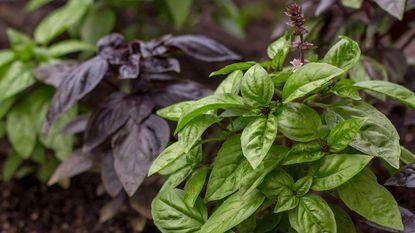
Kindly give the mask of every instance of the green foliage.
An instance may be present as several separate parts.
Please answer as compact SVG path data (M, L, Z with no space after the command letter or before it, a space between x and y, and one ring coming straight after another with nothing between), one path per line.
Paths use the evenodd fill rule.
M330 206L319 192L328 192L343 201L346 206L370 221L382 226L402 231L402 223L396 202L388 191L378 183L368 167L374 157L378 157L395 167L399 167L401 149L397 132L386 116L360 98L358 91L362 89L386 95L414 108L413 93L404 87L384 81L364 81L355 83L351 78L354 68L360 64L360 50L356 42L346 37L341 37L340 41L335 44L319 62L308 63L299 67L279 67L283 61L272 67L267 61L260 64L240 63L228 66L211 75L227 75L214 94L194 102L186 102L168 107L159 112L160 116L178 121L179 140L166 149L153 164L150 174L157 172L166 175L163 169L172 165L177 158L185 157L184 153L193 147L212 142L224 141L216 155L211 168L199 158L199 168L186 183L184 192L188 194L188 204L192 204L197 194L204 197L206 203L216 206L207 219L194 227L200 232L219 233L228 232L236 227L240 232L259 232L267 226L260 217L271 212L277 221L270 223L270 230L284 232L355 232L353 222L344 210L336 206ZM288 39L283 37L272 44L268 50L271 59L285 57ZM166 217L169 213L159 213L153 209L153 218L157 221L176 223L176 219L189 217L184 214L171 213L172 217ZM217 127L216 136L202 135L208 127ZM412 154L402 148L403 160L409 162L413 160ZM194 127L190 140L183 140L181 134ZM192 232L194 228L183 225L175 229L184 232ZM201 192L207 173L209 177L205 193ZM169 191L163 189L159 195ZM336 98L326 98L335 94ZM158 202L157 197L153 204Z

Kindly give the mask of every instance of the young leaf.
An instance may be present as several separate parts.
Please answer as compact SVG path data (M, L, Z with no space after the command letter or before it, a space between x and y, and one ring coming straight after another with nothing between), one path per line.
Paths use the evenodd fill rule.
M185 203L190 206L193 207L205 183L206 178L208 170L208 169L205 165L194 172L192 176L190 177L185 186L184 191L185 192L184 197Z
M213 40L201 35L196 36L190 35L183 35L169 38L165 43L166 46L178 48L188 55L193 57L199 60L210 62L215 62L231 60L237 60L241 57L221 44Z
M286 36L282 36L282 37L278 39L269 45L267 49L267 54L277 68L280 68L283 64L290 49L290 45L288 40L287 40Z
M264 193L268 198L273 199L277 198L285 189L291 189L291 188L294 183L294 179L286 172L282 169L276 169L267 175L262 183L259 187L259 188L263 194Z
M299 197L294 194L290 189L285 189L279 194L278 198L277 203L273 211L275 213L279 213L283 212L288 211L297 207L299 203Z
M15 56L14 52L10 50L0 50L0 68L2 68L7 65L14 60Z
M356 83L355 82L349 79L343 79L338 82L336 82L336 83L332 90L334 94L335 94L340 97L345 98L349 98L355 100L360 100L362 99L359 94L358 89L359 88L352 86Z
M267 154L273 143L275 139L277 132L277 117L270 113L267 117L260 117L251 122L243 131L241 137L241 144L243 153L249 162L251 166L255 169L257 168Z
M236 191L239 187L239 182L247 172L251 168L248 162L243 155L241 145L240 135L237 135L232 137L225 141L219 151L215 160L213 168L210 175L207 187L205 198L208 201L219 200L231 194Z
M302 142L308 142L316 139L319 137L317 132L318 132L321 126L321 121L320 117L316 111L304 104L294 103L283 104L278 110L277 113L277 121L279 129L285 136L292 140Z
M188 123L178 135L179 140L184 148L183 149L183 153L188 153L197 142L199 140L200 140L202 135L206 130L208 128L219 120L216 116L212 115L205 114L197 117Z
M159 193L168 192L175 188L185 181L194 171L194 165L187 165L171 173L167 180L165 181L159 192Z
M340 68L346 71L353 67L359 60L361 52L359 46L356 42L345 36L341 36L339 41L334 45L330 49L326 54L323 60L328 63L335 66Z
M331 209L335 216L337 228L337 233L356 233L356 229L352 219L346 211L336 205L329 205Z
M66 40L54 44L50 46L47 53L51 56L54 57L60 57L69 54L77 52L89 51L91 52L95 51L95 46L89 43L83 41L75 40Z
M351 143L358 133L365 122L367 120L363 118L352 118L350 119L349 119L339 123L331 130L329 136L328 134L327 142L330 148L331 153L332 152L339 152L343 150Z
M158 195L153 201L151 205L151 210L152 216L154 220L155 225L164 233L198 232L207 219L208 215L206 207L200 197L196 202L194 207L192 207L185 202L184 195L185 195L183 191L178 189L174 189L168 192L163 192Z
M55 11L42 20L42 21L35 30L34 35L36 42L42 44L46 44L68 29L80 19L81 19L88 9L89 5L93 2L89 0L71 0L64 6Z
M306 176L298 180L293 184L292 189L297 195L298 196L303 196L308 193L312 184L313 184L313 177L309 175Z
M292 74L285 84L283 89L282 96L285 103L290 102L298 98L305 96L314 92L319 89L327 86L331 80L340 75L345 71L334 66L324 63L308 63L300 68Z
M360 131L355 138L350 144L350 146L366 154L382 158L395 168L399 168L399 158L401 153L400 151L399 136L395 128L386 116L370 105L363 102L354 101L352 102L344 102L331 106L330 109L339 117L344 119L359 118L367 118L367 119Z
M274 92L274 86L272 81L269 77L267 71L258 64L257 64L247 70L243 77L241 84L241 93L243 97L247 100L258 104L262 106L265 106L269 104L273 96Z
M316 233L320 232L333 233L337 233L336 221L333 213L327 203L321 197L314 195L308 195L301 197L297 208L294 209L289 212L289 220L292 227L298 232L305 232Z
M240 195L239 193L235 193L223 202L214 212L202 227L199 233L220 233L225 232L231 229L242 222L254 213L260 206L263 202L265 198L259 191L254 191L246 195Z
M55 94L49 107L44 125L44 132L47 132L49 128L58 117L66 111L74 104L83 97L95 88L98 84L104 77L108 69L108 63L104 60L99 57L95 57L84 63L74 70L65 78L57 90Z
M140 124L131 119L127 122L123 128L119 130L112 140L111 144L114 157L114 166L117 174L124 188L129 196L132 196L143 181L147 174L152 163L155 158L165 147L169 139L169 133L170 131L167 122L160 118L154 115L150 115L147 119Z
M251 67L256 64L256 62L250 61L246 62L244 62L234 63L230 65L228 65L221 69L211 73L209 76L210 77L221 75L225 75L239 70L242 71L249 69Z
M398 206L392 195L382 186L377 183L375 175L368 169L365 169L348 182L338 188L338 193L341 199L346 205L346 206L364 217L368 220L383 226L398 230L403 230L403 226Z
M385 81L375 80L371 80L373 81L365 81L354 84L355 87L357 87L372 91L383 94L397 100L402 103L412 108L415 108L415 93L414 93L408 89L400 85L393 83Z
M298 143L294 145L288 153L288 154L281 163L283 165L289 165L301 163L310 162L318 160L323 157L325 153L323 152L322 151L320 143L316 141L312 141L314 142L304 143Z
M339 186L346 182L365 168L372 158L371 156L355 154L333 154L325 157L319 161L314 165L310 171L313 177L313 184L311 188L312 190L319 191L330 190Z
M243 75L242 71L237 70L228 75L225 80L223 80L219 86L217 88L215 92L215 94L223 94L227 93L237 95L239 94L239 90L240 88L241 82Z
M171 105L167 107L160 109L156 112L160 117L173 121L178 121L186 108L187 107L189 107L195 101L186 101Z
M199 100L194 102L192 105L185 109L185 112L181 116L175 131L177 133L181 131L188 123L196 117L211 110L222 108L249 108L244 102L243 98L235 95L229 94L222 94L220 95L212 95Z

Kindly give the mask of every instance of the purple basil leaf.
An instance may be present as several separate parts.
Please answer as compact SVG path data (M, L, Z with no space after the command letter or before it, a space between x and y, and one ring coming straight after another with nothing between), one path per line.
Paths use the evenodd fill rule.
M48 85L50 85L56 88L58 88L60 84L64 79L67 75L68 76L71 71L77 67L77 62L73 61L61 61L63 62L59 62L46 65L42 66L38 68L33 71L34 76L40 81Z
M73 152L72 156L67 159L62 163L59 166L55 171L54 173L48 182L49 185L52 185L65 178L69 178L79 174L88 170L94 165L99 154L93 153L87 153L80 151L82 150L78 150Z
M380 57L388 73L389 79L390 81L398 83L398 82L402 82L404 77L407 72L408 66L405 55L404 56L403 52L398 49L394 48L384 48L380 54Z
M374 0L381 8L393 16L400 20L402 20L405 9L406 4L406 0Z
M151 57L149 58L143 59L142 64L141 62L141 67L143 70L143 72L150 73L156 73L175 72L180 72L180 65L177 59L173 58L161 58Z
M114 159L114 166L117 174L125 190L129 196L132 196L147 176L148 170L152 162L156 157L165 147L169 139L170 130L166 121L154 115L152 115L140 124L137 124L134 120L130 119L123 128L119 130L112 140L112 144Z
M44 124L44 132L47 132L49 128L56 120L59 116L65 112L71 107L79 100L95 88L104 77L108 69L108 63L100 57L94 57L81 65L71 72L63 81L60 85L55 94L52 100L46 115L46 120Z
M404 229L403 233L414 233L415 231L415 215L413 215L408 218L404 220L403 225L404 223Z
M168 81L173 79L174 78L170 75L166 74L155 74L145 73L140 75L140 79L142 79L148 81Z
M97 47L98 55L112 64L121 64L126 61L128 60L129 48L128 43L127 43L122 35L115 33L114 33L100 39L97 43Z
M146 95L129 95L119 92L111 95L102 103L101 107L92 114L88 123L85 135L84 150L92 150L107 140L108 137L114 133L127 122L130 117L138 123L141 123L144 119L150 115L154 107L153 103Z
M61 133L68 134L75 134L79 133L84 132L87 126L88 121L90 117L90 116L89 112L88 114L84 114L76 117L76 118L65 125L60 131Z
M189 81L182 81L184 82L174 84L161 88L150 93L151 98L157 106L164 107L181 101L188 100L194 100L199 99L211 94L212 92L211 90L195 82Z
M131 55L126 63L121 66L119 70L120 78L121 79L133 79L137 78L140 73L140 63L141 59L140 55Z
M134 47L134 52L138 52L139 51L141 53L142 57L146 58L156 56L162 55L168 51L168 49L164 44L164 43L173 36L170 35L166 35L158 39L149 41L148 42L140 41L139 40L131 42L133 49ZM138 46L139 50L135 48L137 48Z
M402 168L390 178L386 181L385 185L394 186L399 186L404 187L415 188L415 163L412 163Z
M181 50L185 53L199 60L210 62L215 62L233 60L237 60L241 59L241 57L223 45L215 41L204 36L198 35L185 35L181 36L172 37L165 42L165 45L176 48Z
M100 220L99 218L100 223L106 222L107 221L114 217L116 215L123 205L125 200L126 195L122 192L118 194L120 195L114 196L112 200L104 205L100 210Z
M411 211L401 206L399 206L400 212L403 220L405 220L412 216L413 215L414 215Z
M105 189L110 196L114 197L118 195L122 189L122 185L115 171L114 166L114 161L113 156L111 151L108 151L102 159L101 166L101 179L103 183Z

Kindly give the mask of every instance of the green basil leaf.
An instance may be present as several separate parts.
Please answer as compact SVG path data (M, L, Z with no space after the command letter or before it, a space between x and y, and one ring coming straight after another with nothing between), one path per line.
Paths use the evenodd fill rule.
M310 162L318 160L324 156L324 152L322 152L321 146L319 142L315 141L307 143L298 143L293 146L286 157L281 163L283 165L288 165L301 163Z
M408 164L414 163L415 161L415 154L413 153L407 149L405 147L401 146L401 152L400 159L403 163Z
M274 84L274 85L278 85L286 82L288 79L293 73L293 72L290 66L288 69L285 68L281 71L271 74L270 73L270 78L271 78Z
M278 166L282 159L284 159L289 149L286 147L277 145L273 145L266 156L256 169L250 168L243 176L240 185L240 193L243 195L250 192L258 187L262 183L265 178L274 168Z
M9 28L8 30L7 28L7 35L10 42L10 45L16 56L21 60L27 61L31 59L33 54L33 51L35 47L35 44L33 40L26 34Z
M185 181L192 173L194 170L194 166L189 165L185 165L187 166L183 167L176 171L168 177L169 178L165 181L160 190L159 193L168 192L175 188Z
M224 142L218 153L213 166L209 179L206 192L205 199L207 201L219 200L235 192L239 187L239 183L246 174L251 168L248 162L243 155L241 145L240 135L235 135Z
M203 202L200 198L196 201L195 205L192 207L185 202L184 196L184 192L178 189L174 189L168 192L160 193L153 201L151 205L151 210L153 219L156 226L164 233L169 233L198 232L207 219L208 215L206 207Z
M272 59L273 66L279 69L283 64L290 49L290 42L288 41L286 36L282 36L282 37L278 39L269 45L267 49L267 53L269 58Z
M93 1L87 0L71 0L64 6L56 10L43 19L40 23L35 30L34 35L36 42L42 44L46 44L64 32L81 19L83 15L87 12L88 8Z
M356 42L349 38L344 36L340 36L340 40L336 44L332 46L323 59L323 61L340 68L346 71L353 67L359 60L361 52L359 46Z
M0 76L0 101L3 101L10 97L14 96L28 87L35 83L35 79L32 74L30 70L20 61L16 61L9 66L7 70L1 78Z
M321 121L320 117L316 111L304 104L294 103L283 104L278 110L277 113L277 119L279 130L288 138L295 141L304 142L308 142L316 139L319 137L318 132L321 127Z
M286 103L315 92L316 91L327 86L331 80L340 75L344 73L344 70L338 68L329 64L323 63L308 63L300 68L292 74L285 84L283 90L282 95L284 103Z
M352 86L356 83L355 82L349 79L343 79L338 82L335 85L332 90L333 93L338 96L344 98L349 98L355 100L361 100L362 98L360 96L358 91L356 87Z
M377 183L375 175L368 169L365 169L351 180L338 188L338 193L341 199L346 205L346 206L364 217L368 220L383 226L398 230L403 230L403 226L400 213L399 208L393 196L389 193L387 189Z
M275 213L279 213L287 211L293 209L297 207L299 203L299 197L295 195L292 191L288 189L284 189L279 195L278 198L277 203L275 207L273 212Z
M66 40L54 44L49 48L47 54L53 57L59 57L64 56L71 53L87 51L91 51L91 52L95 51L95 46L89 43L83 41L75 40Z
M12 178L16 171L22 163L23 161L22 157L17 154L16 152L12 152L12 153L8 155L6 160L4 161L2 169L2 179L6 181L8 181Z
M250 233L255 232L256 224L256 214L254 214L252 215L241 223L236 227L239 233Z
M0 50L0 68L4 68L2 67L5 66L10 63L15 59L15 53L10 50Z
M363 1L364 0L341 0L341 3L343 6L355 9L360 9L362 5Z
M178 103L177 103L161 109L156 112L160 117L173 121L178 121L186 108L193 104L196 101L186 101Z
M291 225L297 232L318 233L324 232L329 233L337 233L336 222L334 215L329 206L321 197L314 195L308 195L301 197L297 208L294 209L289 212L289 220Z
M313 177L311 176L306 176L298 180L293 184L292 189L296 192L297 196L302 196L306 194L307 194L310 189L310 188L313 183Z
M214 212L202 227L199 233L222 233L227 231L231 229L242 222L254 213L260 206L263 202L265 198L259 191L254 191L246 195L241 195L240 193L236 193L231 196L224 201Z
M274 199L278 197L285 189L291 189L292 185L294 184L294 180L287 172L282 169L276 169L267 175L264 180L259 187L259 188L263 194L264 193L269 199Z
M237 70L228 75L221 83L217 88L215 92L215 94L225 94L227 93L237 95L239 94L239 91L243 75L242 71Z
M282 219L283 215L284 214L276 214L272 212L268 212L261 218L257 219L257 226L254 232L257 233L263 233L276 232L274 231L273 231L280 223Z
M184 152L184 145L179 142L175 142L166 148L154 161L151 166L149 170L149 176L158 172L159 173L165 175L171 174L180 169L187 166L187 165L196 163L200 160L201 152L201 145L194 148L187 153Z
M183 149L184 153L188 153L193 147L197 142L199 140L200 140L202 135L206 130L208 128L213 124L219 121L219 120L216 116L204 114L197 117L188 123L178 135L179 140L184 147Z
M274 91L274 85L267 72L261 65L257 64L247 70L243 77L241 84L241 93L244 98L249 101L257 103L263 106L268 105L273 97Z
M217 71L213 72L208 76L211 77L219 75L225 75L238 70L242 71L251 68L254 64L255 66L256 62L250 61L246 62L241 62L228 65L221 69Z
M383 94L397 100L402 103L410 107L415 108L415 93L405 87L401 86L401 85L385 81L375 80L373 80L369 81L359 82L353 85L357 87L372 91Z
M211 110L223 108L248 108L243 99L237 95L227 94L221 94L219 95L213 95L206 97L194 102L190 106L186 108L181 116L176 129L175 133L177 133L181 130L193 119L198 116Z
M329 135L328 134L327 142L330 147L330 151L333 152L339 152L343 150L349 145L359 132L366 120L366 118L353 118L346 120L337 124L331 131Z
M371 156L355 154L333 154L325 157L312 167L311 171L310 171L314 179L313 180L312 190L319 191L330 190L339 186L346 182L365 168L372 158Z
M243 131L241 137L241 143L244 156L246 157L252 167L255 169L257 168L267 154L273 143L276 137L277 131L277 117L270 113L267 117L260 117L251 122Z
M113 30L116 23L116 17L115 10L105 7L100 7L97 3L96 6L89 10L86 16L83 20L82 25L80 29L80 35L82 40L92 44L96 44L99 39L111 33Z
M46 4L54 0L30 0L27 4L25 8L28 12L34 11Z
M15 101L15 98L9 98L5 100L0 102L0 119L1 119L8 113L10 109L13 105Z
M330 110L338 114L337 118L349 119L354 118L367 118L367 119L360 131L355 138L350 144L350 146L366 154L382 158L392 166L399 169L399 158L401 153L400 151L399 136L394 126L385 115L372 106L366 103L357 101L352 102L342 102L336 105L330 106Z
M179 0L166 0L164 1L167 6L167 8L172 17L176 27L181 28L189 15L191 8L193 0L183 0L185 1Z
M200 192L201 192L205 182L208 170L207 166L203 166L195 171L191 177L190 177L185 186L184 191L185 192L184 199L186 204L192 207L193 207L195 203L199 196Z
M356 229L352 219L351 218L346 211L345 211L341 208L335 205L329 205L335 216L337 228L337 233L356 233Z

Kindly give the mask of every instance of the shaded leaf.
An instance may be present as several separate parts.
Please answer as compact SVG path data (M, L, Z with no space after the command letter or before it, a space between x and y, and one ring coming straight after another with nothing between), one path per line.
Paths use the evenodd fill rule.
M181 28L189 15L193 0L166 0L165 2L177 28Z
M227 78L223 80L217 88L215 92L215 94L226 94L224 93L235 94L235 95L239 94L240 87L243 75L242 71L236 70L238 71L234 71L226 77Z
M90 114L84 114L76 117L76 118L69 122L63 127L59 130L60 133L65 134L75 134L79 133L84 132L87 126L90 116Z
M415 187L415 163L413 163L403 167L396 173L386 181L385 185L396 186L406 187L413 188Z
M192 207L193 207L198 198L201 191L205 183L206 178L208 170L207 166L203 166L195 171L191 177L190 177L185 186L184 191L185 192L184 197L185 203Z
M73 61L62 61L60 62L54 63L39 67L34 70L33 73L37 80L38 80L44 83L52 86L56 88L58 88L61 83L77 66L77 62Z
M12 63L5 72L0 79L0 101L3 101L10 97L11 97L19 93L28 87L35 83L35 80L31 73L30 69L26 65L19 61L15 61L17 62Z
M356 233L356 229L352 219L346 211L336 205L330 205L330 207L335 216L337 229L337 233Z
M100 210L100 215L99 222L102 223L103 223L109 220L115 216L121 208L123 204L125 199L125 195L124 193L120 193L119 195L115 197L109 202L104 205Z
M122 189L122 185L116 173L114 166L114 159L111 151L107 151L103 157L102 156L101 165L101 179L104 187L107 192L110 196L115 197L120 193Z
M402 20L405 9L406 4L406 0L374 0L380 7L390 14L396 18L400 20Z
M282 169L276 169L267 175L262 183L259 187L259 188L267 197L271 199L275 199L283 192L287 189L291 189L291 188L294 183L294 179L291 177L292 176Z
M143 72L150 73L155 73L174 72L180 72L180 66L179 61L175 58L164 58L150 57L142 60L141 65L142 70L143 68Z

